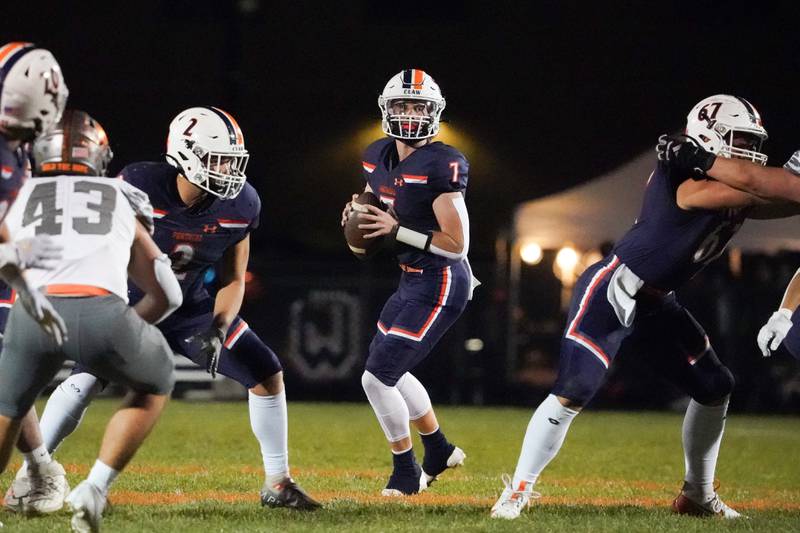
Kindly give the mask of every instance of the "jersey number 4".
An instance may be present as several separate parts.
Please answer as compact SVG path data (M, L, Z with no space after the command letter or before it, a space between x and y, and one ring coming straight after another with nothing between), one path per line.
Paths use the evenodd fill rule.
M57 182L48 182L35 185L24 208L22 224L23 227L36 223L35 234L57 235L62 233L62 224L59 220L63 214L63 209L56 206ZM112 218L116 205L116 189L109 185L86 181L78 181L73 184L75 192L89 194L96 192L100 193L100 203L94 203L87 200L86 207L90 210L98 212L97 220L92 220L88 217L72 217L72 229L82 235L106 235L112 230Z

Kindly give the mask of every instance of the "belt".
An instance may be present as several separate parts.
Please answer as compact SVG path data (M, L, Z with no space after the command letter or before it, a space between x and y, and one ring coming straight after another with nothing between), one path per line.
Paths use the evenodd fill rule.
M415 268L405 264L399 264L400 269L405 272L410 273L423 273L424 269Z
M67 297L82 296L103 296L112 294L111 292L103 288L91 285L73 284L50 284L52 285L47 285L45 290L46 294L53 296L63 296Z

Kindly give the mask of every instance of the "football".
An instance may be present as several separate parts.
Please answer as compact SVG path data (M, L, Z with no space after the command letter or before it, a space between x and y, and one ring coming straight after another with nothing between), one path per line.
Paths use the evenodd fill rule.
M344 232L345 238L350 249L356 257L363 260L371 256L380 248L383 237L368 239L364 238L365 234L370 233L375 230L363 230L358 227L360 223L368 222L358 216L358 213L365 213L369 212L365 205L372 205L382 209L380 200L371 192L364 192L357 197L351 204L351 209L349 217L344 227Z

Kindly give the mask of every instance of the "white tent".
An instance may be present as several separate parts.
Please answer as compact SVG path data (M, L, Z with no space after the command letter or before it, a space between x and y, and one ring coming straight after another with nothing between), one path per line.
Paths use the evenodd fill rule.
M613 241L621 237L633 223L640 210L645 184L655 165L655 152L649 149L632 160L606 174L574 188L519 205L515 214L515 230L519 242L535 242L545 249L557 249L569 241L579 249L584 250L595 248L604 241ZM770 221L747 221L732 242L731 246L739 247L746 251L774 252L781 249L800 250L800 220L792 218Z

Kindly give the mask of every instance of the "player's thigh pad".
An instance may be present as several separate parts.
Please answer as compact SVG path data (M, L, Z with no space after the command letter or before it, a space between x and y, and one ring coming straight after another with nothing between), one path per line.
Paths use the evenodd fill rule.
M56 344L27 313L20 303L11 308L5 334L5 340L0 360L0 414L13 418L20 418L27 412L43 389L52 379L64 363L65 353ZM72 329L77 323L76 317L66 313L54 302L56 309L62 316L69 331L77 331Z
M258 336L241 317L237 316L229 328L223 345L217 372L238 382L249 389L263 382L269 377L283 370L282 366L277 356ZM197 343L186 341L192 336L210 327L213 316L209 314L204 316L187 319L188 326L174 327L164 332L170 345L179 354L183 355L204 368L206 364L204 355L199 352Z
M387 386L394 386L403 374L412 369L426 357L435 345L462 313L467 301L470 280L468 271L462 262L453 266L422 273L403 273L397 295L391 298L393 307L403 305L390 322L387 315L382 315L381 326L385 328L372 342L365 368ZM389 323L382 323L384 318Z
M667 379L701 404L715 403L729 395L734 388L735 380L729 369L722 364L711 346L707 335L703 328L685 308L675 299L674 295L670 295L665 301L663 307L656 313L642 318L641 324L636 333L636 351L639 356L649 360L656 374Z
M175 380L172 352L160 330L145 321L116 295L88 298L75 298L71 305L81 306L79 345L66 355L97 376L129 387L135 391L154 394L170 394Z
M633 331L633 327L625 327L620 321L607 295L608 284L619 263L614 257L609 257L587 269L579 278L574 288L566 327L561 340L559 370L552 393L584 405L591 399L604 382L608 368L618 353L623 342Z

